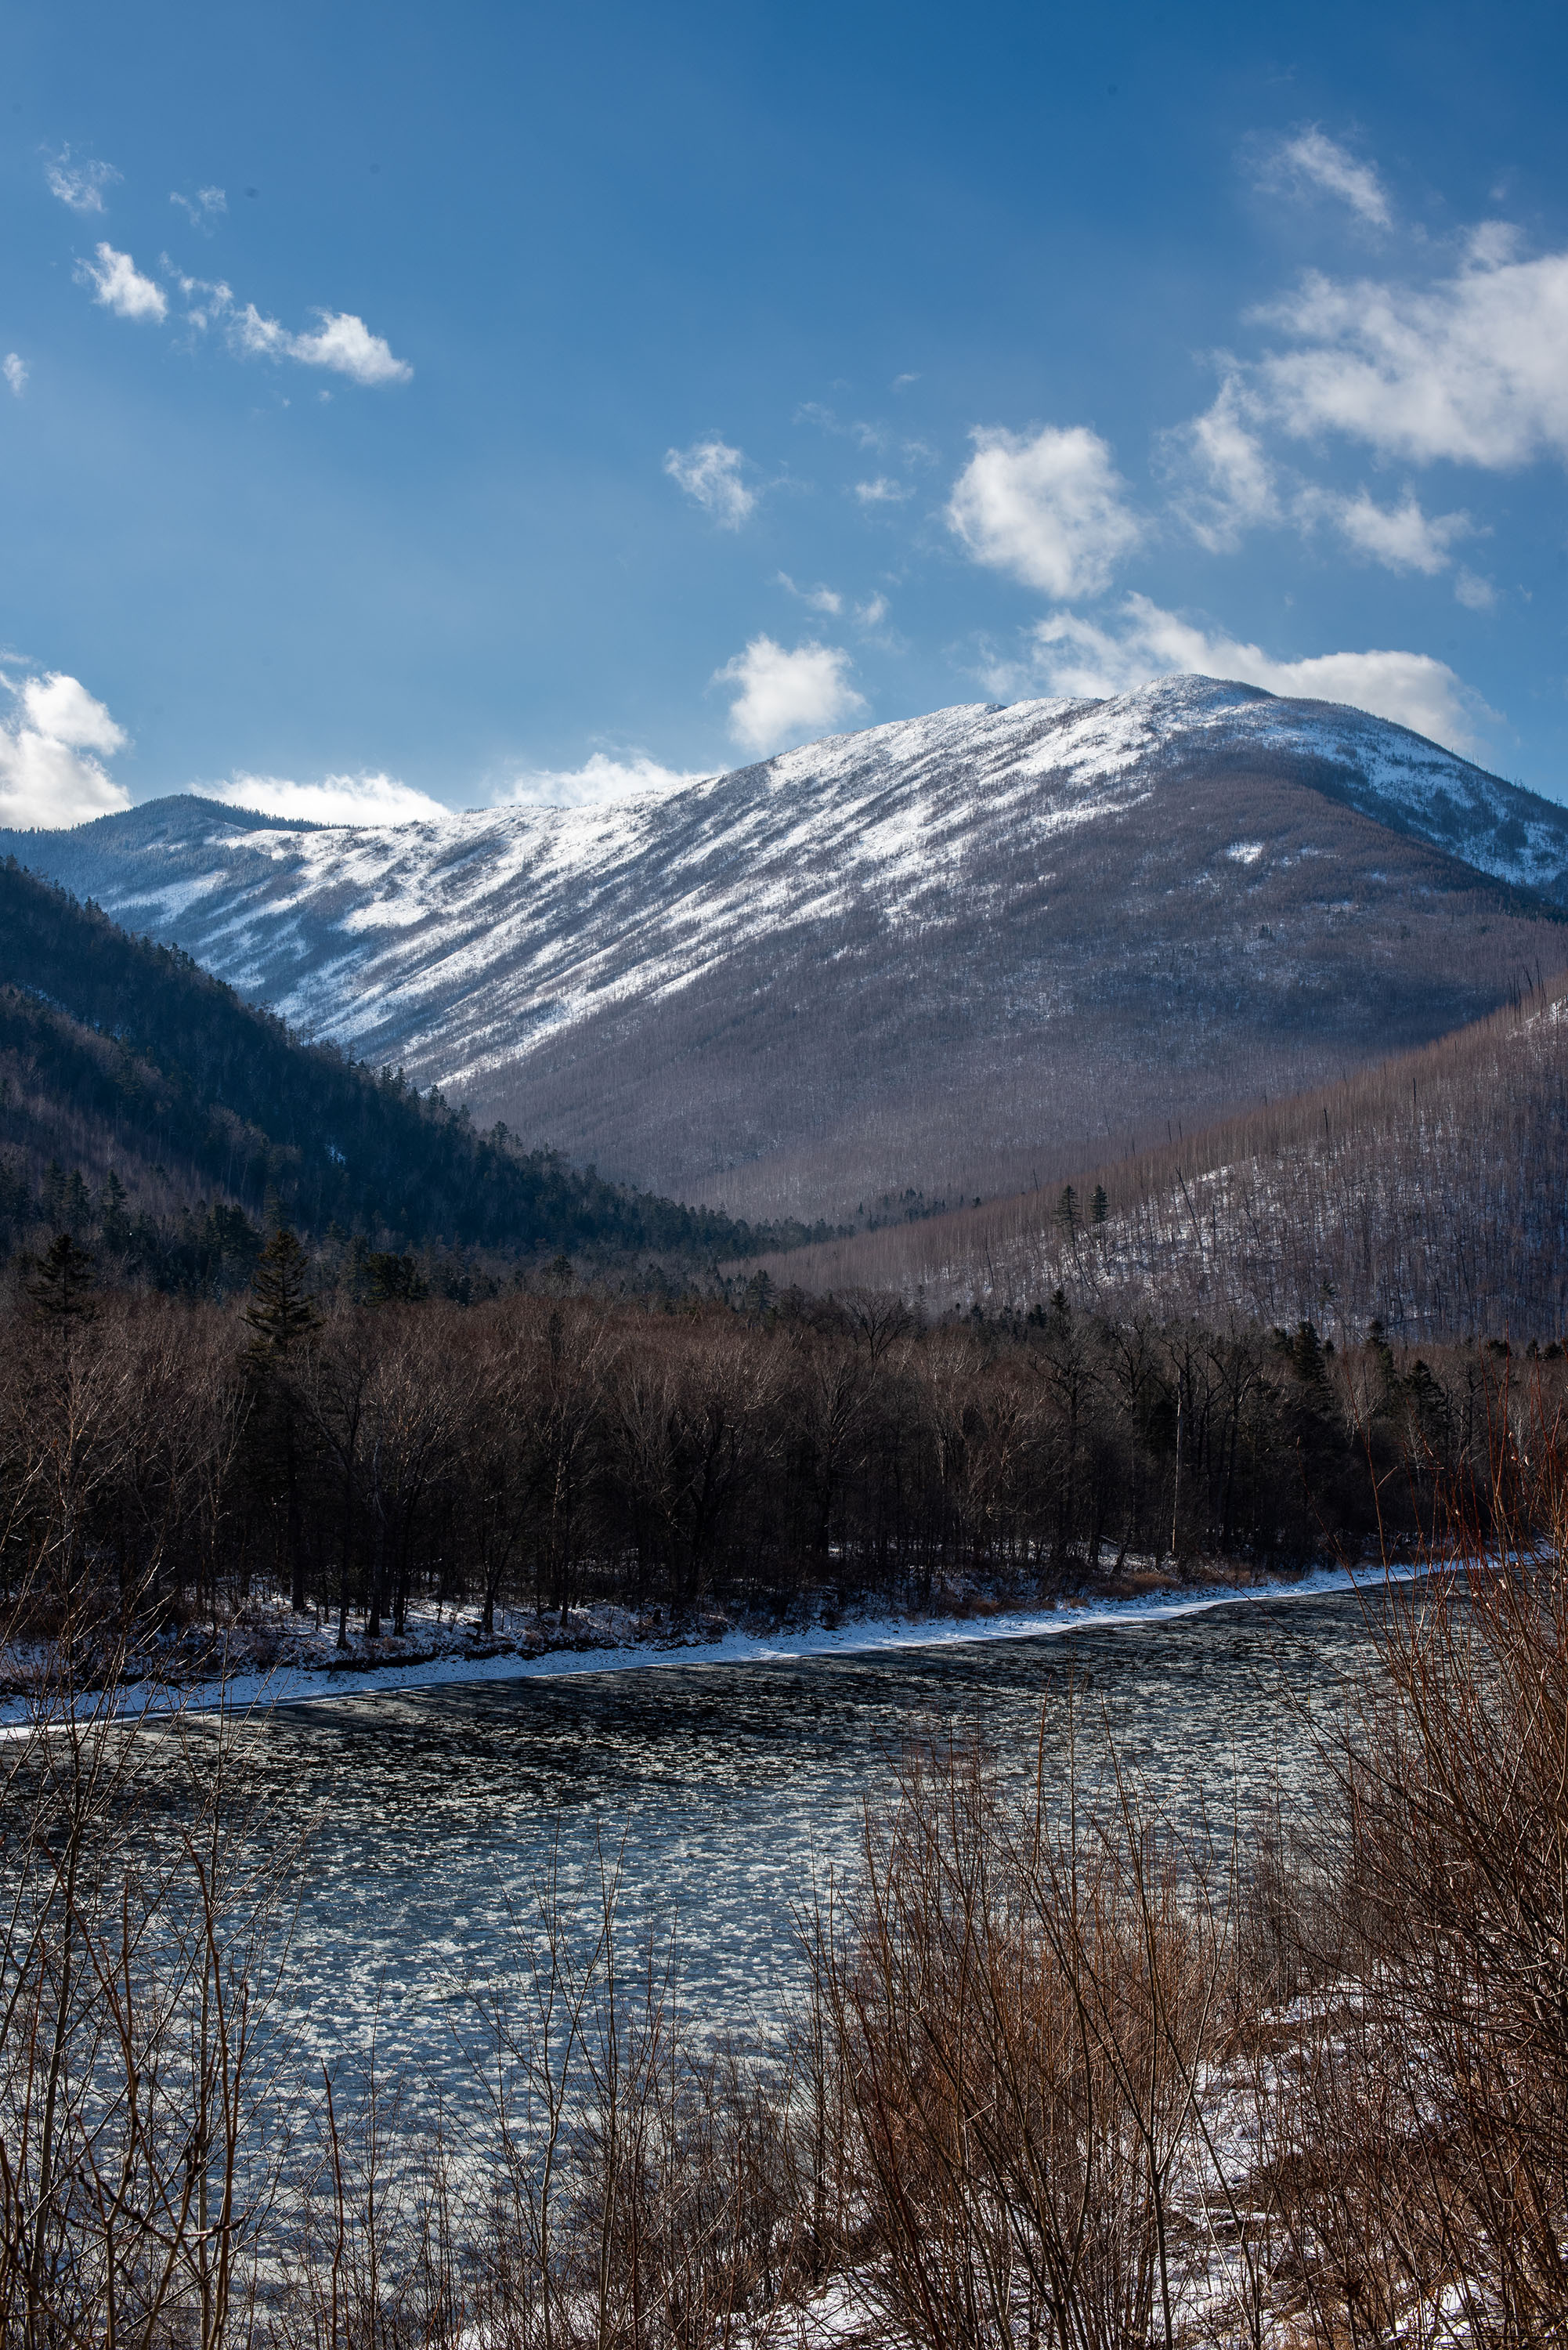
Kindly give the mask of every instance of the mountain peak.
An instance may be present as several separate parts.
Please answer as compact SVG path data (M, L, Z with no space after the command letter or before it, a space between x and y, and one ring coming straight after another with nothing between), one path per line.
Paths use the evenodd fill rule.
M1568 813L1387 721L1222 680L1176 674L1120 696L962 704L817 742L654 797L581 808L502 807L395 827L310 827L190 797L152 804L68 834L0 837L0 845L136 929L179 943L302 1028L469 1095L476 1108L622 1177L753 1214L852 1212L882 1191L997 1189L1084 1151L1085 1138L1218 1110L1453 1027L1504 999L1522 962L1557 959L1555 901L1568 900Z

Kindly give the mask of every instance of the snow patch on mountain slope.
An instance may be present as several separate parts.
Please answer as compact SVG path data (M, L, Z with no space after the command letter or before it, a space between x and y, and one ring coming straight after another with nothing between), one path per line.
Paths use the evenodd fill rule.
M1561 892L1568 868L1568 815L1391 723L1333 705L1284 701L1246 686L1184 676L1118 698L964 705L807 744L754 766L615 805L483 810L391 827L313 827L267 821L206 803L167 803L57 837L53 860L29 856L134 927L178 936L200 959L306 1029L333 1035L352 1048L393 1031L411 1059L440 1037L443 1081L463 1086L518 1050L618 1006L675 993L732 949L765 934L841 921L863 908L888 926L917 925L963 889L997 887L980 868L1001 854L1012 877L1044 870L1052 840L1128 811L1218 760L1234 767L1282 754L1310 763L1307 781L1506 881Z

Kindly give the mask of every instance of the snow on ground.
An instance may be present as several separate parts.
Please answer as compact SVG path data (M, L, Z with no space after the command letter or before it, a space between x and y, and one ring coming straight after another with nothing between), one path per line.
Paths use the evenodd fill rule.
M1375 1592L1419 1578L1422 1567L1329 1568L1242 1587L1216 1586L1125 1598L1077 1598L1044 1609L1020 1609L986 1617L859 1617L768 1634L729 1628L717 1638L674 1638L602 1647L424 1655L406 1662L367 1665L360 1652L335 1669L333 1650L323 1647L310 1664L290 1663L265 1671L241 1669L210 1681L165 1684L151 1679L128 1686L119 1702L127 1714L150 1715L228 1707L232 1711L406 1692L462 1684L506 1682L660 1669L745 1665L1063 1637L1083 1629L1136 1628L1226 1606L1278 1604L1294 1599ZM0 1703L0 1730L20 1727L34 1718L29 1699L13 1696Z

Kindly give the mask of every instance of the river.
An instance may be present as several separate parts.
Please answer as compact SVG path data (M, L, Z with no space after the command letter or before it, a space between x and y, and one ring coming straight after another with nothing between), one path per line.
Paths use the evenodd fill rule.
M788 1661L637 1670L360 1696L272 1710L246 1731L245 1782L266 1842L308 1830L284 2007L313 2059L358 2070L374 2038L379 2074L462 2100L472 1990L507 1970L510 1942L554 1854L567 1907L591 1908L598 1851L619 1855L627 1934L675 1936L684 1999L704 2029L742 2032L774 2022L798 1972L794 1917L815 1880L853 1866L863 1804L888 1787L900 1751L946 1734L983 1738L1005 1769L1033 1758L1044 1711L1047 1752L1059 1770L1070 1710L1092 1744L1112 1731L1123 1758L1170 1812L1249 1819L1280 1772L1288 1782L1311 1765L1311 1738L1301 1708L1329 1709L1369 1641L1364 1607L1351 1596L1316 1596L1029 1638Z

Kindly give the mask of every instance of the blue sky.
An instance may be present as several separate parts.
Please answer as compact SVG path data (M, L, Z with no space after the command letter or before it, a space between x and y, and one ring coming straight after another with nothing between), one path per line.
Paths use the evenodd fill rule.
M1562 8L755 5L89 5L21 0L0 30L0 498L4 498L0 819L55 823L194 785L298 814L584 796L724 766L811 735L967 701L1116 689L1189 667L1383 709L1557 797L1568 797L1568 205L1561 129L1568 24Z

